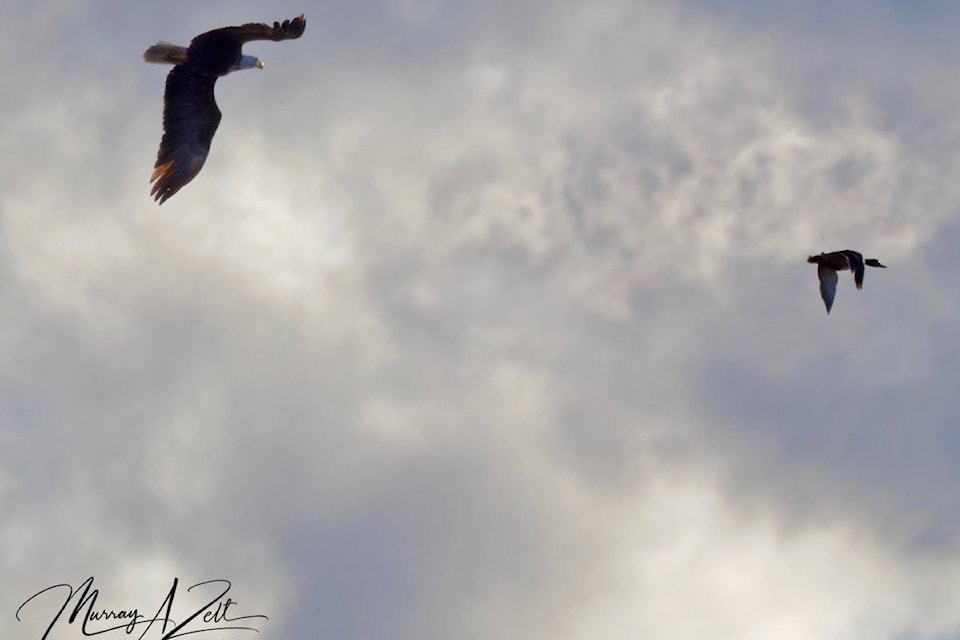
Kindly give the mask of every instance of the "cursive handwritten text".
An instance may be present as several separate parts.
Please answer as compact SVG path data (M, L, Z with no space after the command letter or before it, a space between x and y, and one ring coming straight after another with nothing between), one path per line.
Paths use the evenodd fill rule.
M112 632L122 631L129 635L142 628L137 640L142 640L155 624L160 635L159 640L172 640L181 636L213 632L236 631L251 631L259 633L259 629L250 625L254 619L269 620L266 615L250 615L231 617L228 612L238 603L227 595L232 587L230 580L216 579L197 583L187 588L187 592L212 588L220 589L211 599L205 600L201 606L189 609L185 618L178 624L173 616L179 581L176 576L169 591L153 615L146 615L137 608L107 609L97 607L99 590L94 588L94 577L90 576L76 588L66 584L57 584L42 589L23 602L16 611L17 620L22 621L21 614L27 606L42 600L51 599L60 594L62 603L53 615L40 640L48 640L55 627L79 624L79 631L82 636L98 636ZM64 623L61 617L73 605Z

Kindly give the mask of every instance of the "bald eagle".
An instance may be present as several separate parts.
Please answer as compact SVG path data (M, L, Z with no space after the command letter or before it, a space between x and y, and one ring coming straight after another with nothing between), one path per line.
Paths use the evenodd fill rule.
M266 24L252 23L208 31L194 38L188 48L161 41L144 52L145 62L176 65L167 76L164 98L163 131L154 171L149 181L153 183L151 194L160 205L198 175L207 157L212 139L222 117L214 97L214 86L217 78L236 70L264 67L257 57L242 54L242 44L256 40L278 41L299 38L305 30L305 17L301 15L293 19L274 23L272 27Z

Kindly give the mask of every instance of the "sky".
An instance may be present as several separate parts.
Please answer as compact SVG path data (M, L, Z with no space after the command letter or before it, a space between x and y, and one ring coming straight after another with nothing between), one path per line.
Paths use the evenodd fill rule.
M960 240L960 5L943 1L595 0L419 0L129 3L40 0L8 7L0 31L4 81L0 109L0 638L82 638L81 619L52 621L67 595L93 576L97 610L155 615L176 583L173 620L218 601L259 631L228 630L222 617L194 637L249 638L651 640L831 639L946 640L960 638L960 259L954 248ZM297 41L246 45L266 66L219 80L216 97L224 116L202 173L160 208L148 193L159 138L165 68L142 63L142 50L160 39L184 44L206 29L307 15L306 33ZM825 314L810 254L851 248L890 267L868 270L862 292L842 273L833 312Z

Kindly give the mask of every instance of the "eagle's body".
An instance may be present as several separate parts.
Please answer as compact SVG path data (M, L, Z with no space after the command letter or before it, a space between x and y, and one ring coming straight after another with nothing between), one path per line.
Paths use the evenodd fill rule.
M161 204L194 178L202 168L210 149L210 145L221 119L221 113L214 99L214 86L217 79L235 70L264 67L260 59L242 54L242 44L255 40L282 40L299 38L305 30L305 18L301 16L272 25L251 23L236 27L227 27L207 32L195 37L187 48L160 41L145 51L144 58L147 62L175 65L167 77L164 98L163 125L164 130L151 180L154 184L150 194Z

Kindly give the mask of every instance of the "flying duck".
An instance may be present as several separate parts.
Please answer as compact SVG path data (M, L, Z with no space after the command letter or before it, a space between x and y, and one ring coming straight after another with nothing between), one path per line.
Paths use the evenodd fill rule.
M175 65L166 78L163 115L163 133L153 174L151 195L161 204L196 177L203 166L209 152L212 139L222 117L214 97L214 85L218 78L237 70L264 67L257 57L242 54L243 43L258 40L280 41L299 38L305 30L305 17L301 16L271 25L255 23L217 29L198 35L185 47L162 41L144 51L144 61L151 63Z
M864 260L861 253L851 250L843 250L829 253L822 253L818 255L809 256L806 262L818 265L818 276L820 283L820 292L828 314L833 306L838 278L837 271L852 270L857 290L861 289L866 266L885 268L887 267L874 258Z

